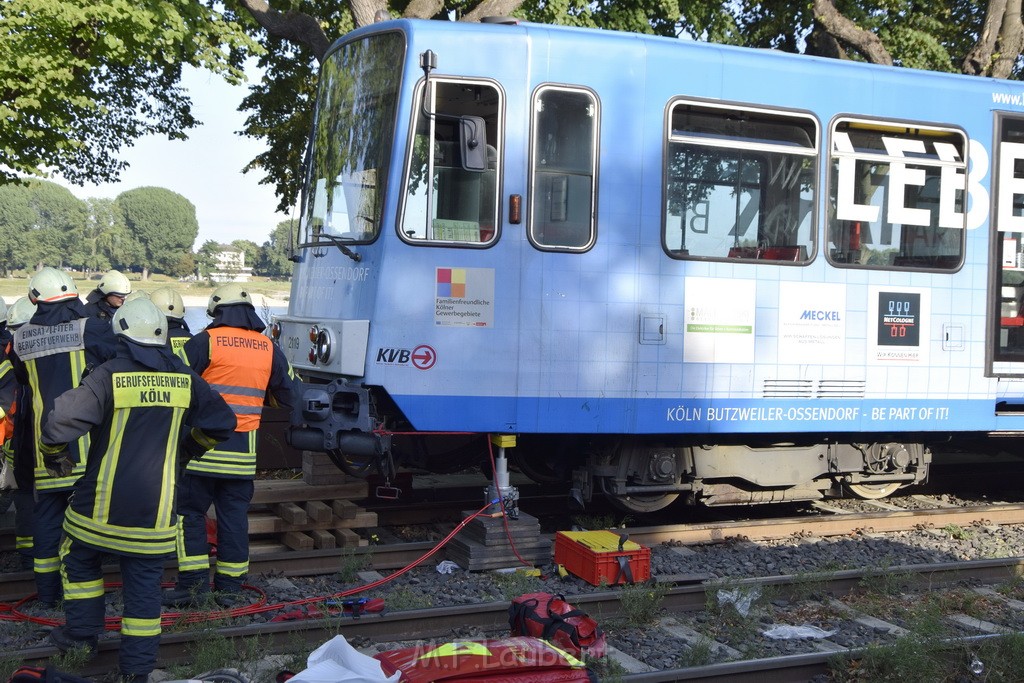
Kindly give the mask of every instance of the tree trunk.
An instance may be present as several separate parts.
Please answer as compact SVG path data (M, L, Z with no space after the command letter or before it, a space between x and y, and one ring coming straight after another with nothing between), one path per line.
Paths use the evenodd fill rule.
M316 18L304 13L290 10L282 13L270 7L266 0L238 0L239 4L250 13L259 25L271 36L309 47L321 64L331 42Z
M814 0L813 5L815 19L829 35L833 36L839 43L859 53L871 64L892 65L893 61L891 56L874 33L860 28L838 10L831 0Z
M996 78L1008 78L1013 74L1014 66L1024 46L1024 27L1021 16L1021 0L1006 0L1006 8L1002 18L996 48L996 53L992 65L991 75Z

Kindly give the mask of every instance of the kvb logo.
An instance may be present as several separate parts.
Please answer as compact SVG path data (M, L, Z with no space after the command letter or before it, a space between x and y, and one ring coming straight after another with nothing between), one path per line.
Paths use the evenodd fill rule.
M401 366L412 366L421 370L427 370L433 367L437 359L437 355L433 348L427 345L420 345L411 350L407 349L384 347L378 348L376 356L376 363L380 365Z

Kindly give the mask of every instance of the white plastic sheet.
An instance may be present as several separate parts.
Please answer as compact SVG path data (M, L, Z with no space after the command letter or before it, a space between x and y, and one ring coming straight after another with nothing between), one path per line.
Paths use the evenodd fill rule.
M774 625L762 632L764 636L774 639L801 639L805 638L818 639L826 638L834 634L836 631L827 631L812 625L803 625L799 626L789 625Z
M350 645L343 636L337 635L312 652L307 659L307 668L289 679L289 683L366 683L384 681L398 681L401 677L401 673L397 672L391 677L385 676L378 660L361 653Z

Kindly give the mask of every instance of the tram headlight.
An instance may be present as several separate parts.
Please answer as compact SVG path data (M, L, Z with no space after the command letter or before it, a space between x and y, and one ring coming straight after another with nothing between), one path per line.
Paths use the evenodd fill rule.
M329 362L331 355L333 344L332 335L330 329L324 328L319 331L315 344L316 355L319 361L325 364Z
M270 335L272 339L276 341L280 338L282 330L280 322L274 322L270 328Z
M310 342L316 343L320 330L317 325L313 325L308 332L308 337Z
M308 354L308 360L310 364L316 364L317 356L315 347L310 347Z

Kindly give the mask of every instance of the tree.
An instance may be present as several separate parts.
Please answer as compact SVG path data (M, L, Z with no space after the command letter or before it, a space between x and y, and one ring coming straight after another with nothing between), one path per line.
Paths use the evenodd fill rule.
M190 97L179 87L183 64L211 70L236 83L245 78L239 66L245 54L258 54L260 49L239 24L227 18L212 0L163 1L139 0L130 3L119 0L4 0L0 14L0 179L10 181L19 174L44 175L52 168L74 183L115 181L125 164L116 157L122 147L151 132L177 139L199 123L192 115Z
M250 240L241 239L237 239L231 242L230 246L242 252L244 256L244 262L246 267L253 268L259 259L260 247L254 242Z
M297 220L291 219L279 223L272 232L269 240L262 245L258 261L255 265L254 270L257 274L268 277L287 277L291 275L292 269L292 263L289 259L293 236L297 229Z
M196 252L195 261L198 271L200 277L206 278L212 282L211 274L217 270L218 255L221 250L221 245L213 240L207 240L201 245L200 249Z
M3 258L5 274L12 268L32 268L47 265L60 267L69 263L70 244L85 226L88 219L87 206L67 189L52 182L35 180L22 184L0 186L0 254Z
M116 198L129 233L142 247L143 253L139 264L143 270L143 279L148 279L151 270L174 274L180 269L182 253L190 253L198 233L198 224L194 205L183 196L164 188L152 187L142 187L122 193Z

